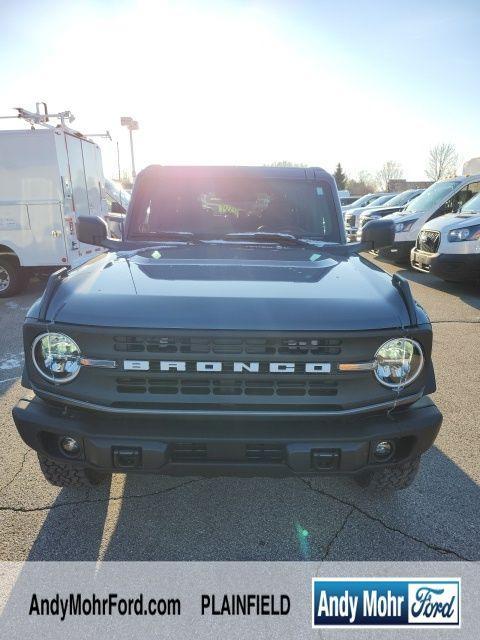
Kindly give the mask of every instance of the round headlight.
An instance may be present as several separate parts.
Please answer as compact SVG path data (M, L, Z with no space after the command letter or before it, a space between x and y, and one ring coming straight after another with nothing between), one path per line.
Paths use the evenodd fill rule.
M33 362L36 368L43 377L53 382L62 383L71 382L78 374L81 367L80 361L81 355L80 350L75 341L65 334L57 333L45 333L36 337L32 345L32 354Z
M418 376L423 368L424 360L423 352L421 346L415 341L404 338L397 338L385 342L378 350L375 355L374 364L374 370L376 378L381 384L390 388L399 388L407 385L413 382Z

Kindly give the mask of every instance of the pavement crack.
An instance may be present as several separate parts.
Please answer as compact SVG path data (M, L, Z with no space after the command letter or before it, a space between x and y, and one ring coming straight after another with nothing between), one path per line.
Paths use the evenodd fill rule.
M299 478L303 484L316 493L332 499L344 505L352 508L352 512L349 513L342 526L334 537L336 539L354 510L371 520L378 523L388 530L401 535L410 540L418 543L442 555L451 555L461 560L469 560L452 549L429 542L405 532L385 522L380 518L369 513L360 507L346 499L336 496L324 490L313 487L307 479L303 478ZM331 547L335 539L333 539L329 545Z
M84 504L102 503L123 500L139 499L159 495L166 494L185 486L203 481L205 478L197 478L166 489L143 494L131 495L110 496L105 498L89 499L89 493L85 499L76 501L55 503L51 505L45 505L37 507L14 507L0 506L0 512L29 513L35 512L48 511L59 508L64 507L76 506Z
M333 545L341 533L344 529L350 517L355 510L355 507L352 506L336 532L327 545L322 560L326 560L329 555Z
M24 454L19 468L8 482L0 488L0 494L2 494L15 480L20 474L23 470L26 460L27 457L31 449L27 449Z

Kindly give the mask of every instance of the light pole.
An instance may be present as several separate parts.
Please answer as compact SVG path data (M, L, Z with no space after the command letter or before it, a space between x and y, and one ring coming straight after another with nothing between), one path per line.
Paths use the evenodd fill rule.
M121 117L121 125L127 127L129 131L130 141L131 158L132 172L132 180L134 180L136 176L134 156L134 152L132 130L138 130L139 128L138 122L134 120L130 117Z

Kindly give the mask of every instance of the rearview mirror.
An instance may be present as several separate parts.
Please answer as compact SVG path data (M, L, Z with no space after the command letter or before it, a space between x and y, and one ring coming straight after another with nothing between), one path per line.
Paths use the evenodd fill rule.
M393 221L384 219L383 219L369 221L362 229L362 236L361 240L362 244L369 245L369 249L376 249L393 245L395 236L395 225Z
M104 220L97 216L78 216L76 223L76 229L78 240L83 243L98 246L105 246L105 242L107 239L108 231L107 226Z

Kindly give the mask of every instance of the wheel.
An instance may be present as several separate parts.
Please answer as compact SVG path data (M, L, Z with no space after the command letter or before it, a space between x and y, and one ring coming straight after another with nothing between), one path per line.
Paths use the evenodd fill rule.
M25 285L25 278L21 268L16 264L14 259L10 259L4 256L0 257L0 298L10 297L20 292Z
M412 484L418 472L420 465L420 457L418 457L403 463L386 467L377 471L369 472L355 478L357 484L363 487L367 487L375 491L382 491L401 490L406 488Z
M67 463L62 463L37 453L40 468L45 478L51 485L64 487L68 486L85 487L97 486L106 480L111 474L98 472L87 468L78 467Z

